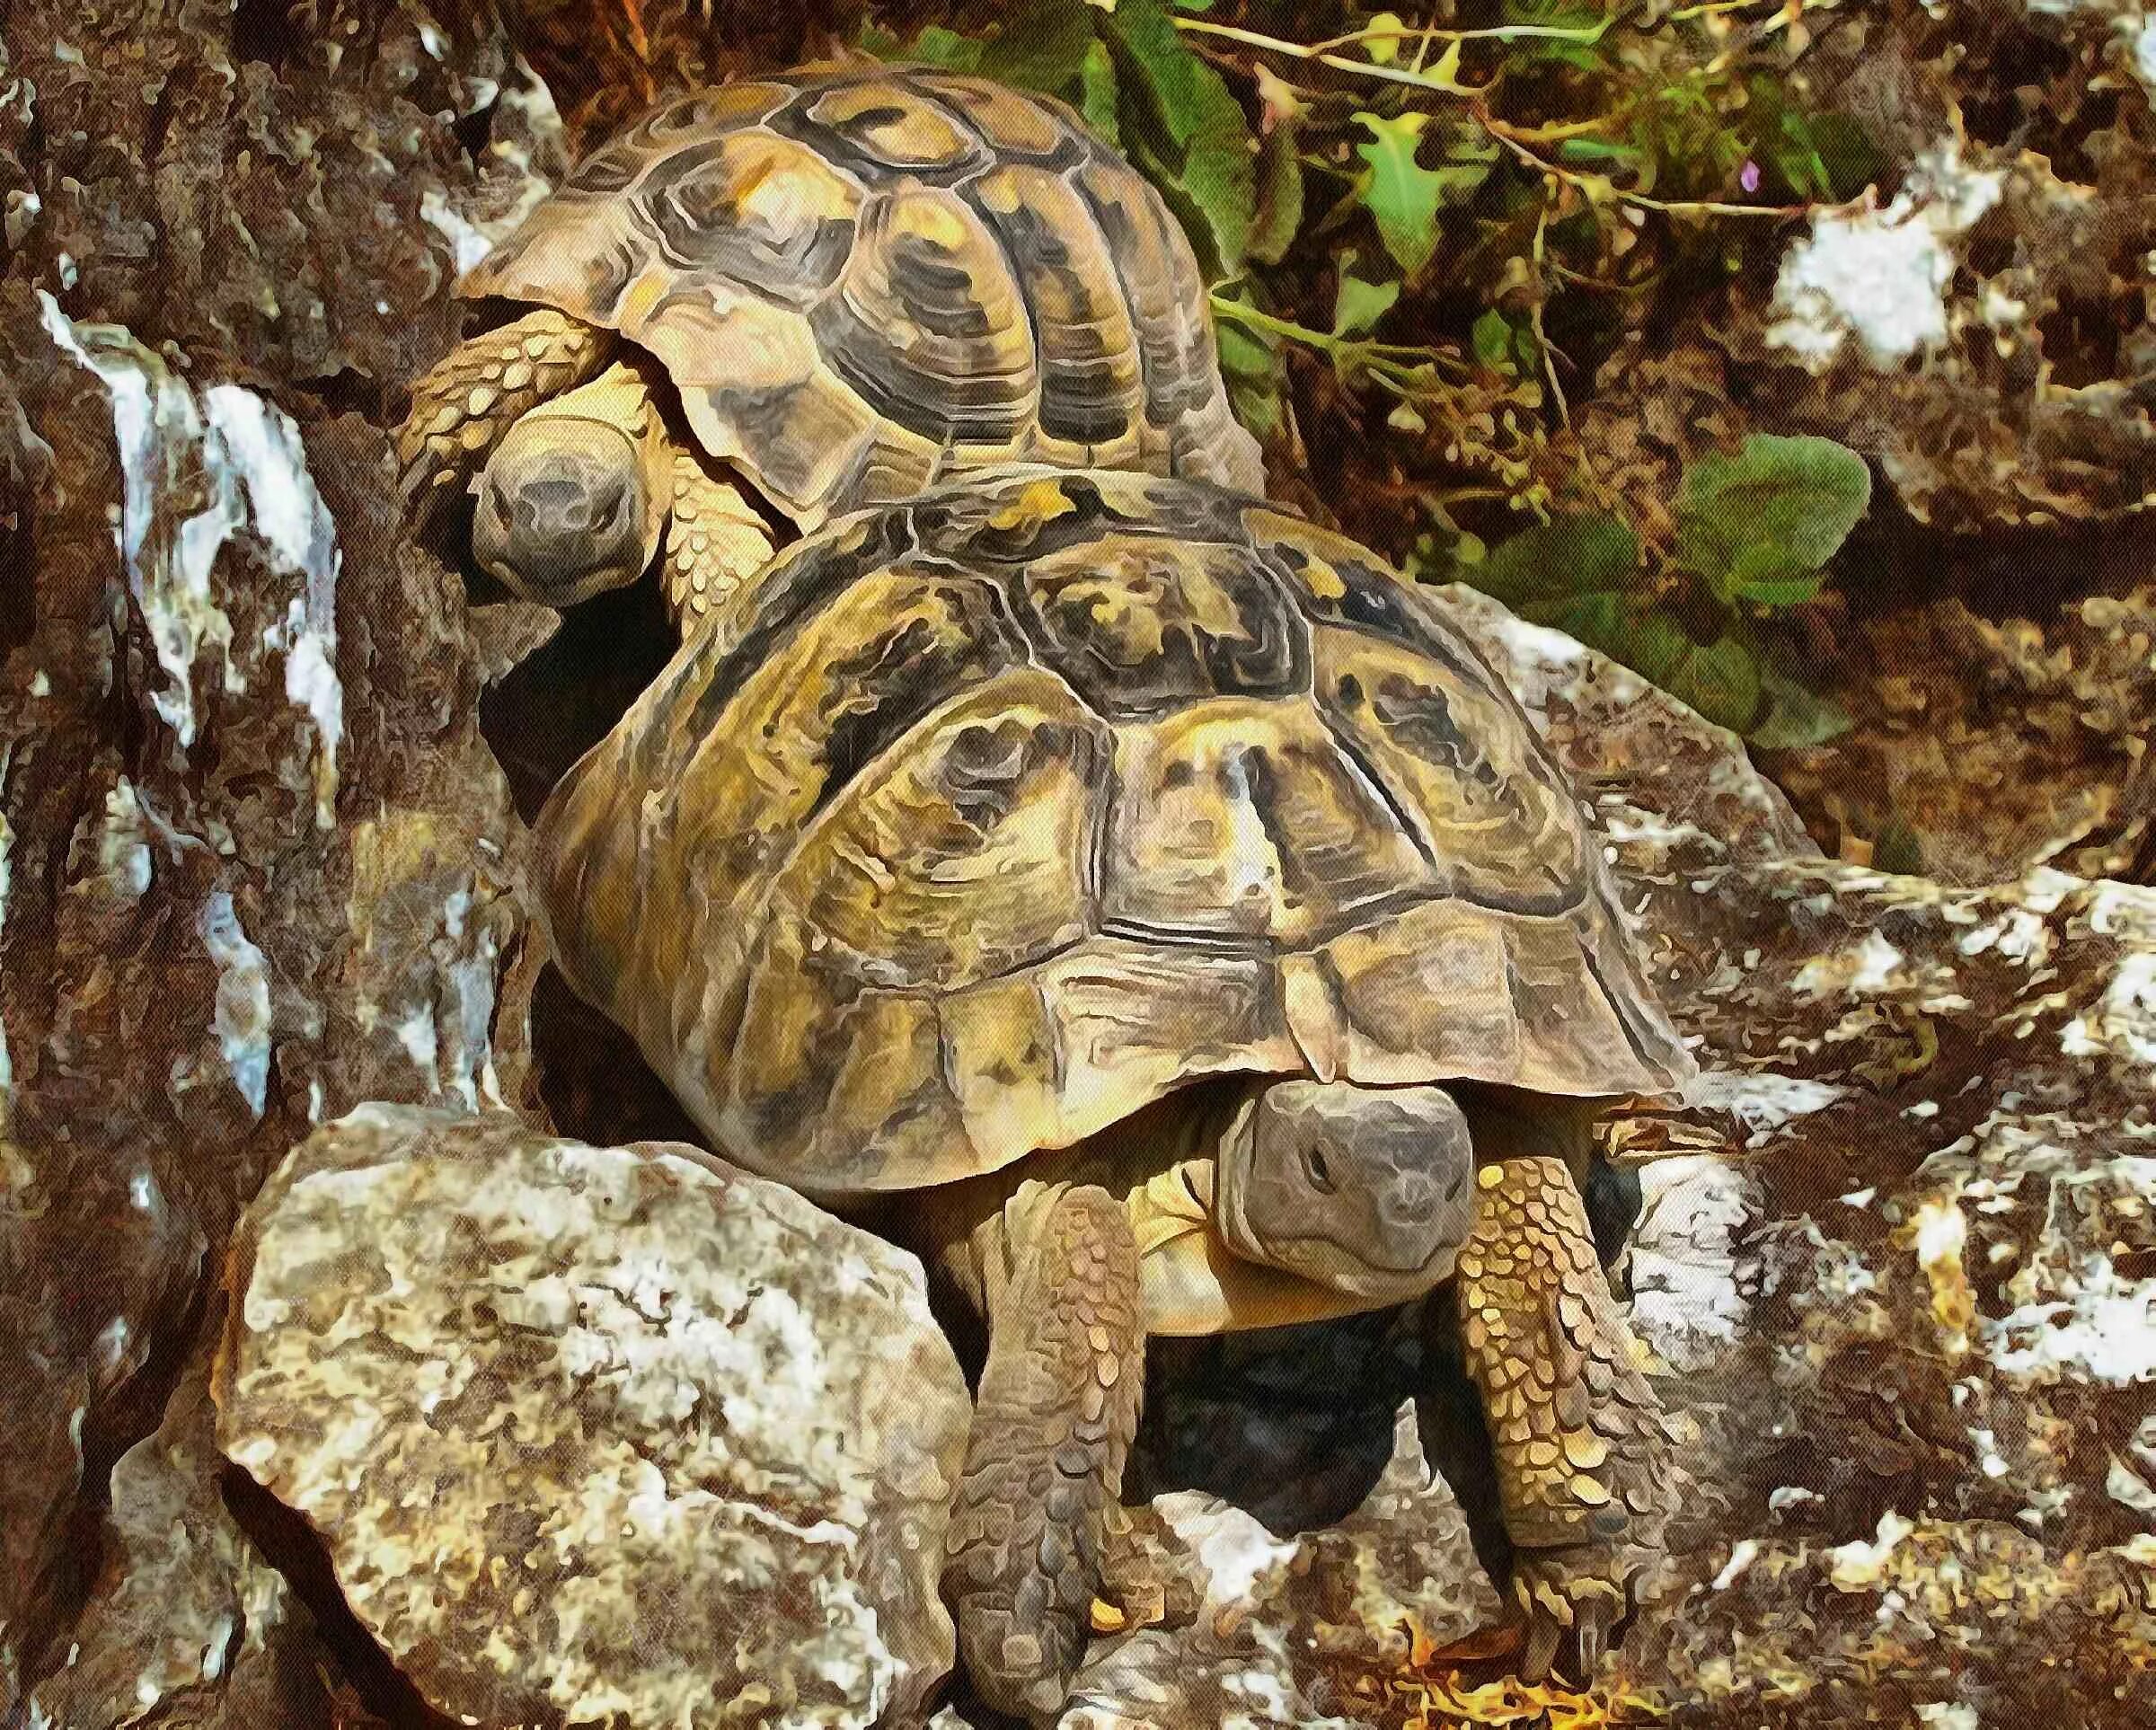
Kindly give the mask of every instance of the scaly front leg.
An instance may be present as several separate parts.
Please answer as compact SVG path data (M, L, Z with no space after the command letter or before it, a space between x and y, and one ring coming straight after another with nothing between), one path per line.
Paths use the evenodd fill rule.
M413 386L411 409L396 437L402 492L407 504L422 508L433 499L460 493L508 429L530 410L596 375L611 358L619 343L616 335L550 309L540 309L457 346Z
M694 454L677 450L673 456L670 514L664 565L667 598L670 613L685 638L714 618L729 614L734 596L773 554L770 529L733 484L710 476Z
M1632 1361L1632 1337L1607 1287L1580 1196L1561 1159L1508 1159L1481 1168L1476 1224L1457 1264L1457 1296L1467 1368L1480 1392L1489 1429L1506 1527L1515 1549L1511 1593L1528 1619L1528 1642L1521 1675L1532 1682L1546 1675L1569 1628L1585 1681L1628 1606L1634 1576L1662 1550L1670 1503L1667 1437L1658 1400Z
M1135 1430L1143 1376L1144 1329L1137 1246L1124 1204L1100 1187L1025 1184L1004 1209L1001 1264L986 1280L991 1341L949 1537L942 1587L956 1616L960 1650L977 1691L994 1708L1046 1725L1056 1720L1087 1645L1090 1607L1101 1584L1105 1522L1118 1499L1125 1459Z

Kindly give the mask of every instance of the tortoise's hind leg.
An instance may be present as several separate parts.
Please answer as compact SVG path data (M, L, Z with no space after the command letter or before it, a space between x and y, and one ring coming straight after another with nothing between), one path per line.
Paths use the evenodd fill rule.
M414 384L411 409L396 437L402 490L407 505L423 508L429 499L457 490L480 468L507 429L529 410L596 375L612 357L619 342L614 332L589 325L551 309L540 309L458 345Z
M1668 1441L1658 1401L1633 1362L1631 1335L1608 1289L1579 1194L1562 1160L1519 1157L1482 1167L1476 1224L1457 1264L1457 1291L1466 1366L1482 1395L1507 1531L1514 1548L1511 1594L1527 1617L1528 1641L1521 1674L1532 1681L1545 1676L1569 1629L1582 1672L1591 1673L1612 1629L1628 1608L1633 1576L1661 1550L1669 1506Z
M987 1280L991 1335L963 1474L949 1532L942 1589L955 1613L961 1653L978 1694L994 1708L1047 1725L1058 1716L1089 1636L1089 1609L1100 1584L1104 1521L1118 1497L1125 1459L1137 1424L1144 1342L1138 1249L1124 1204L1100 1187L1026 1183L1003 1214L1003 1278Z

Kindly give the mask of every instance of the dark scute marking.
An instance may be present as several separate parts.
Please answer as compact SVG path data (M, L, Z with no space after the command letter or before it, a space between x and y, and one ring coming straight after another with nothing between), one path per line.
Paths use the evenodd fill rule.
M1227 695L1277 697L1304 691L1310 684L1308 627L1278 591L1272 575L1240 552L1190 569L1176 556L1147 557L1147 551L1181 537L1124 535L1105 549L1098 568L1054 583L1034 569L1013 585L1021 617L1044 660L1062 674L1096 711L1114 719L1157 715L1192 701ZM1141 662L1129 659L1130 640L1117 639L1117 619L1136 613L1148 613L1162 635L1160 651ZM1203 622L1207 607L1193 604L1189 586L1197 583L1227 601L1235 616L1233 627L1216 631ZM1120 572L1135 579L1133 587L1110 587L1104 580Z
M1303 574L1310 567L1307 552L1290 542L1267 541L1264 554L1278 561L1289 576L1289 589L1306 613L1318 622L1363 630L1412 647L1484 690L1501 690L1493 674L1464 639L1430 617L1424 598L1409 594L1407 579L1350 558L1331 564L1345 591L1337 596L1316 593Z
M1031 321L1041 374L1038 419L1042 432L1050 437L1084 444L1105 444L1124 437L1130 426L1127 406L1114 387L1113 360L1100 322L1109 321L1128 326L1129 314L1118 278L1111 278L1118 293L1106 305L1094 302L1086 275L1074 267L1069 240L1044 220L1038 208L1022 200L1008 213L992 208L975 186L968 186L963 193L1004 250ZM1082 309L1087 316L1079 321L1043 318L1044 304ZM1126 339L1135 346L1135 337L1126 328Z
M784 552L760 584L753 619L734 648L721 658L702 687L688 721L688 737L702 739L717 722L741 687L805 614L831 602L864 577L900 561L912 548L911 525L904 509L887 509L865 519L845 519L849 527L859 527L862 535L859 546L834 547L830 530ZM684 652L676 684L686 683L695 673L689 653Z
M1395 675L1384 676L1369 705L1374 717L1388 734L1413 753L1503 797L1507 790L1502 777L1474 738L1462 729L1454 719L1448 699L1441 690ZM1516 797L1507 801L1518 806Z
M818 797L802 824L804 831L851 781L936 707L960 691L1027 659L1026 649L1006 615L1001 595L979 578L952 579L939 595L963 620L956 640L939 636L917 618L861 642L855 652L834 659L826 674L826 684L843 706L830 725L825 753L826 773ZM987 737L975 762L946 764L965 771L947 790L968 819L985 828L993 817L976 815L975 807L1000 814L1008 805L1009 785L996 781L996 764L1010 757L1022 772L1026 742L999 746L986 727L974 727L961 736L961 743L977 733Z
M1358 843L1370 830L1358 831L1358 843L1346 849L1316 846L1294 810L1282 808L1296 780L1291 763L1285 778L1275 764L1270 748L1254 744L1237 752L1229 765L1279 861L1283 896L1291 904L1330 904L1339 910L1330 923L1338 928L1365 922L1374 904L1395 900L1404 906L1428 898L1429 891L1419 886L1407 890L1374 888L1389 878L1376 870L1367 847ZM1350 785L1349 791L1361 794L1389 818L1392 810L1370 787Z
M788 305L802 306L836 281L853 244L854 222L842 217L800 223L781 234L738 214L736 179L721 154L721 141L676 150L654 166L635 203L667 260L678 269L713 272Z
M900 314L932 340L908 349L897 347L890 333L844 288L809 308L809 322L820 350L834 371L879 416L940 445L1008 442L1026 419L1032 392L1029 376L976 371L964 363L967 348L986 348L993 334L987 310L976 298L967 269L915 234L897 234L882 249L888 262L889 295ZM881 227L888 220L888 207L871 207L863 224Z

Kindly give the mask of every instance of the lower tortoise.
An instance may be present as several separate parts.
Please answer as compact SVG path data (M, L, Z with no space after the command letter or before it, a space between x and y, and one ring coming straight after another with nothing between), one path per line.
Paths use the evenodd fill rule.
M1138 1416L1144 1337L1268 1326L1406 1302L1449 1279L1493 1447L1532 1677L1547 1672L1568 1632L1592 1662L1666 1520L1665 1426L1600 1268L1577 1187L1597 1100L1677 1086L1692 1065L1629 954L1601 856L1574 796L1507 691L1438 606L1352 543L1206 484L1029 468L833 522L745 584L554 793L538 823L544 911L569 983L627 1029L720 1151L910 1241L980 1309L990 1339L943 1579L974 1685L996 1708L1048 1722L1064 1700L1109 1578L1121 1472Z
M831 514L910 495L950 472L1014 460L1188 474L1262 491L1257 441L1233 420L1217 365L1204 285L1187 239L1152 186L1059 102L932 67L819 66L688 93L654 109L588 157L456 287L509 320L466 340L419 381L399 444L407 495L422 501L473 491L472 550L479 564L520 595L562 607L636 580L659 553L670 608L692 620L764 562L773 541L765 514L810 530Z

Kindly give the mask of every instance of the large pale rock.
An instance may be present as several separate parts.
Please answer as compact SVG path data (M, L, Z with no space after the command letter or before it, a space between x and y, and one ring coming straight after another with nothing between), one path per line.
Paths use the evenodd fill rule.
M321 1531L347 1602L430 1703L469 1723L856 1726L914 1714L953 1661L953 1628L935 1593L942 1534L970 1412L955 1355L928 1312L919 1263L799 1198L678 1143L598 1148L537 1134L508 1117L366 1106L305 1142L267 1184L236 1234L229 1271L233 1307L216 1376L220 1443L228 1456Z

